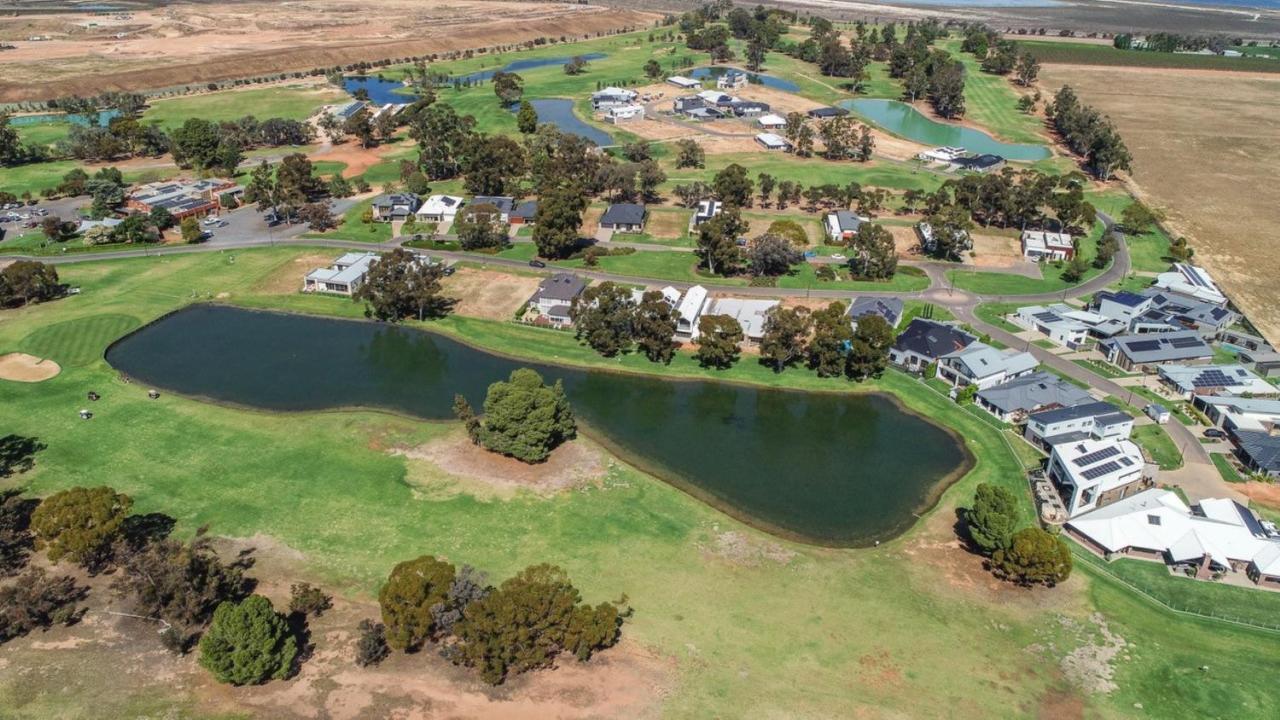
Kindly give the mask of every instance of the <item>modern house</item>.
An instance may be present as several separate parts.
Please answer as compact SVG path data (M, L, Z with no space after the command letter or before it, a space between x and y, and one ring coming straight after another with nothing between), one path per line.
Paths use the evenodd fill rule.
M700 313L700 317L711 315L726 315L738 321L747 340L753 342L759 342L762 338L769 311L781 304L777 300L730 298L711 298L706 301ZM699 334L698 329L695 325L692 336L695 340Z
M791 152L793 148L791 143L785 138L779 135L772 133L765 132L755 135L755 141L767 150L772 151L776 151Z
M339 121L345 121L353 117L359 112L367 107L367 103L357 100L345 104L329 106L327 109L328 114L332 116Z
M675 307L676 320L677 324L675 335L676 339L689 340L696 336L698 329L698 323L708 294L706 288L696 284L686 290Z
M862 296L853 299L847 312L852 325L856 329L859 319L871 315L877 315L886 321L891 328L897 328L901 321L903 316L905 305L902 299L890 297Z
M1105 317L1121 321L1128 327L1135 318L1142 315L1152 309L1153 301L1150 297L1126 291L1115 292L1104 290L1096 293L1088 307L1092 311Z
M452 222L465 201L462 197L443 195L432 195L426 199L416 212L417 220L427 222Z
M371 207L373 219L378 222L388 222L406 219L417 211L421 204L421 200L416 195L408 193L381 194L372 201Z
M1226 305L1227 299L1207 271L1199 267L1183 263L1175 263L1170 272L1159 274L1154 283L1156 287L1197 300L1218 305Z
M1248 398L1204 395L1192 397L1192 405L1205 414L1211 423L1226 430L1230 434L1240 431L1269 431L1270 427L1280 424L1280 400L1268 398Z
M1121 555L1159 561L1195 572L1196 578L1211 579L1215 573L1244 572L1254 583L1280 589L1280 539L1247 508L1230 499L1206 499L1191 508L1172 491L1152 488L1070 520L1065 528L1071 536L1102 556Z
M967 155L956 158L950 162L952 168L958 171L962 171L982 173L992 172L1001 168L1006 164L1006 159L998 155L992 154L979 154L975 155Z
M737 117L757 117L769 112L770 108L770 104L760 101L736 99L724 106L726 108Z
M1280 376L1280 354L1272 350L1241 350L1237 356L1238 360L1257 375L1268 378Z
M1169 325L1179 329L1191 329L1198 330L1202 336L1208 339L1218 338L1226 329L1238 320L1238 314L1224 306L1195 299L1156 288L1150 288L1141 293L1152 299L1151 312L1159 313Z
M1072 237L1068 233L1025 230L1021 236L1022 253L1025 258L1032 261L1049 260L1071 260L1075 254L1075 248Z
M1259 377L1240 364L1191 366L1175 364L1160 364L1156 370L1162 383L1188 401L1197 395L1261 396L1273 396L1280 393L1280 389Z
M1039 332L1058 345L1072 349L1078 348L1091 337L1111 337L1127 330L1126 324L1097 313L1076 309L1064 304L1056 304L1048 306L1026 306L1018 308L1017 313L1013 316L1014 322L1025 328Z
M719 200L703 200L698 203L694 213L691 219L691 227L696 227L720 214L722 206Z
M720 76L717 80L717 88L724 90L736 90L747 86L748 82L748 76L744 72L734 69L730 69Z
M532 224L535 220L538 204L538 200L525 200L518 203L512 210L510 214L510 224L515 225L521 225Z
M690 119L701 120L719 119L724 117L725 113L699 96L676 98L673 102L673 111L678 114Z
M240 194L244 189L233 181L219 178L164 181L141 185L128 194L125 205L128 209L146 214L157 208L165 208L176 220L192 216L201 216L220 211L222 207L222 196L228 194Z
M1031 413L1047 409L1069 408L1092 403L1093 399L1086 391L1049 372L1038 371L979 391L975 397L975 404L1005 423L1021 424Z
M977 341L976 337L954 326L930 320L914 318L897 338L890 350L890 359L893 364L910 371L921 371L944 355L960 350Z
M643 105L637 104L628 104L608 107L604 117L606 121L616 125L617 124L634 120L641 120L645 118L645 109Z
M936 236L931 224L925 221L921 221L914 227L919 238L922 250L927 254L935 253L938 248ZM953 237L956 241L955 247L958 252L962 252L972 248L972 239L967 231L958 228L953 231Z
M643 231L646 215L646 210L644 206L632 203L618 203L609 206L599 221L599 227L610 230L616 233L638 233Z
M587 281L580 277L569 273L557 273L542 280L537 289L527 302L526 321L540 324L544 323L557 328L567 327L572 324L569 311L572 301L586 289ZM534 313L531 318L528 313Z
M964 348L941 356L938 360L938 377L957 388L973 385L982 390L1031 374L1040 364L1030 352L1008 349L1000 350L980 342L973 342Z
M958 146L946 146L935 148L919 153L917 158L923 161L930 162L939 162L950 163L966 154L966 149Z
M347 253L338 258L330 268L318 268L304 277L303 292L319 292L351 296L358 290L371 265L380 258L376 253Z
M756 121L759 126L766 129L778 129L785 128L787 122L785 118L777 114L770 113L760 116Z
M869 221L848 210L841 209L834 212L827 213L824 219L824 228L827 236L833 244L842 244L855 236L863 223Z
M1229 327L1223 329L1219 336L1221 342L1232 345L1242 352L1260 353L1275 352L1275 348L1264 338L1236 327Z
M614 107L628 105L634 102L639 95L636 91L610 86L593 93L591 97L591 102L593 110L605 110Z
M496 221L503 223L509 223L511 213L515 206L514 198L507 196L474 196L468 205L469 209L463 216L469 220L473 219L472 211L481 206L488 205L496 208L498 215Z
M816 119L826 119L848 115L849 111L843 108L835 107L821 107L812 109L807 112L808 117Z
M1156 469L1154 465L1148 468L1141 451L1132 441L1125 439L1089 439L1054 444L1047 468L1048 478L1059 491L1069 516L1074 517L1107 505L1152 487Z
M1110 403L1090 400L1076 405L1037 410L1027 416L1023 436L1027 441L1048 452L1055 446L1092 438L1097 440L1130 438L1135 419Z
M1213 350L1195 331L1185 330L1157 334L1127 335L1114 337L1100 341L1099 348L1109 362L1125 370L1136 371L1146 370L1160 364L1172 363L1204 364L1212 360Z
M666 83L682 89L691 89L701 87L701 81L683 76L675 75L667 78Z
M716 107L726 107L738 99L733 96L717 90L704 90L699 92L696 96L702 100L707 106Z
M1273 478L1280 478L1280 428L1273 424L1266 431L1242 430L1232 433L1236 444L1236 455L1250 472Z

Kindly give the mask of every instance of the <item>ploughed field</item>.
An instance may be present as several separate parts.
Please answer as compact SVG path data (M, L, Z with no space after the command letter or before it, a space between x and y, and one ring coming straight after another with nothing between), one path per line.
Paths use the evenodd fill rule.
M832 546L869 545L904 531L940 491L942 482L958 477L970 464L966 451L945 430L899 408L888 396L868 394L805 393L705 381L683 381L526 363L482 352L440 335L386 325L244 310L221 306L195 306L165 317L110 347L106 360L134 380L200 397L277 411L311 411L339 407L378 407L435 420L449 420L455 393L480 408L487 385L531 364L547 378L563 381L577 415L587 424L588 432L625 458L735 516L786 537Z
M1275 278L1280 276L1280 255L1275 252L1274 229L1280 222L1280 195L1275 188L1274 173L1280 162L1280 128L1275 121L1280 109L1280 76L1203 71L1045 65L1040 82L1050 93L1066 83L1075 88L1083 101L1099 108L1114 120L1134 157L1133 179L1145 199L1168 213L1170 231L1187 236L1196 251L1196 261L1207 267L1249 318L1272 342L1280 341L1280 313Z

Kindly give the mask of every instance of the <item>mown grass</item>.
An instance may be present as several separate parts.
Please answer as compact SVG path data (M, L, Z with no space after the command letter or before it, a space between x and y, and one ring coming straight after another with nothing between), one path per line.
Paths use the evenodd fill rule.
M1228 457L1222 453L1210 453L1210 458L1223 480L1230 483L1242 483L1247 481L1234 466Z
M884 160L874 160L866 163L829 161L818 157L802 158L776 153L727 153L707 155L705 169L674 168L674 160L662 163L669 179L660 189L668 191L677 184L686 184L692 181L710 182L719 171L734 163L747 167L749 176L754 180L761 173L767 173L779 181L800 182L806 187L831 183L842 188L850 182L857 182L864 186L888 188L898 190L915 189L931 192L942 185L944 177L915 166Z
M948 270L946 274L951 284L956 288L984 295L1017 295L1059 292L1089 281L1104 271L1089 263L1083 276L1077 282L1069 282L1061 276L1064 269L1051 262L1040 264L1042 276L1039 280L1015 274L965 270ZM1096 243L1103 230L1102 224L1097 222L1086 237L1080 239L1080 256L1087 262L1091 260L1096 249Z
M1176 470L1183 465L1182 455L1162 425L1152 424L1135 426L1132 431L1131 439L1145 451L1151 461L1156 463L1163 470Z
M1132 50L1122 50L1109 46L1087 43L1075 43L1048 41L1018 41L1044 64L1069 64L1190 69L1221 70L1248 72L1280 72L1280 63L1273 59L1250 57L1228 57L1212 55L1198 55Z
M379 222L364 223L362 219L365 212L371 208L373 198L369 198L354 205L343 213L337 228L323 233L308 233L305 237L345 240L361 242L380 243L391 241L391 223Z
M979 124L986 130L999 139L1011 142L1045 144L1047 140L1041 120L1036 116L1024 113L1016 107L1020 96L1008 77L986 73L981 70L979 61L974 56L960 51L960 40L953 40L941 44L952 56L962 62L966 68L965 85L965 117Z
M189 118L199 118L216 122L235 120L250 114L259 120L274 118L302 120L313 114L321 105L341 102L349 97L336 87L290 84L277 86L225 91L155 100L151 102L141 117L143 123L157 122L168 131L182 125Z
M121 314L102 314L66 321L41 327L22 339L20 346L23 351L44 358L56 358L59 364L65 366L85 366L100 358L103 348L116 339L139 327L141 323L135 316Z

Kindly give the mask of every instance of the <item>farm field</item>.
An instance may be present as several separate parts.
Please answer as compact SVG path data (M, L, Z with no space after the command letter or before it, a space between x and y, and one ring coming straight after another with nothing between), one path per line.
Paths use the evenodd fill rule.
M1140 67L1238 72L1257 72L1280 73L1280 61L1261 57L1231 57L1128 50L1121 50L1105 44L1056 41L1026 40L1017 37L1018 42L1032 52L1044 65L1092 65L1118 67ZM1280 53L1275 48L1238 48L1248 55L1264 52Z
M170 395L148 401L144 388L122 383L100 357L112 335L205 296L247 306L357 317L358 303L287 292L317 249L277 248L239 252L234 264L215 254L81 264L64 268L64 279L85 289L78 297L3 313L0 353L26 347L65 364L62 375L38 385L0 382L0 422L48 444L30 473L3 482L41 493L78 484L110 484L134 496L136 511L170 513L185 537L201 525L260 549L269 593L287 582L277 571L323 583L354 607L348 621L373 613L371 595L394 561L433 551L503 576L529 563L547 561L564 566L590 599L626 594L635 610L621 645L579 671L583 688L608 680L610 693L634 699L628 717L931 715L944 702L953 718L1058 717L1064 708L1074 715L1200 717L1228 704L1236 717L1264 717L1280 657L1256 652L1257 632L1178 617L1134 595L1101 570L1083 567L1058 589L1027 591L997 582L953 538L954 511L981 481L1001 483L1023 495L1022 464L999 431L896 371L865 385L821 380L803 370L776 374L746 359L727 374L700 369L685 352L662 369L635 355L603 360L564 333L454 316L432 326L467 342L521 357L681 377L710 377L813 390L889 390L909 407L956 428L979 461L907 535L871 550L822 549L781 541L735 521L608 455L602 476L584 487L551 495L496 495L481 479L452 474L432 461L392 450L430 446L453 432L451 424L420 423L371 411L277 415L233 409ZM53 660L50 643L88 637L84 650L98 667L124 666L140 656L166 673L0 672L0 699L15 717L97 717L133 714L302 716L333 703L393 708L431 681L437 702L450 707L475 693L471 683L421 653L380 668L371 687L341 658L340 625L317 635L316 675L228 693L194 671L194 659L164 659L149 630L128 626L109 643L92 641L108 631L95 621L6 644L6 659L33 666ZM599 692L560 686L562 672L531 674L488 699L490 709L576 701L561 717L582 717L599 708ZM94 421L86 423L66 409L87 387L103 392ZM1267 599L1211 597L1215 611L1238 604L1240 613L1267 613ZM1168 678L1194 675L1196 683L1170 683ZM843 687L841 692L813 693L814 686Z
M1085 102L1096 106L1113 119L1134 156L1133 182L1146 202L1167 212L1167 226L1173 235L1185 235L1196 250L1196 261L1207 267L1259 330L1272 341L1280 341L1280 306L1276 302L1274 277L1280 272L1280 257L1271 250L1270 229L1280 222L1280 206L1269 191L1240 190L1270 188L1274 166L1280 161L1280 144L1275 143L1274 118L1280 107L1280 76L1157 70L1153 69L1046 66L1041 75L1041 85L1050 91L1069 83Z

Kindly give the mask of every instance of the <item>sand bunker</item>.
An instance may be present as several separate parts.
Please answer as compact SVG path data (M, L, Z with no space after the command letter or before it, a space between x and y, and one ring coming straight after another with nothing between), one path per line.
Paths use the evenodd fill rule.
M0 356L0 379L21 382L40 382L57 376L61 369L55 361L40 358L24 353L11 353Z

